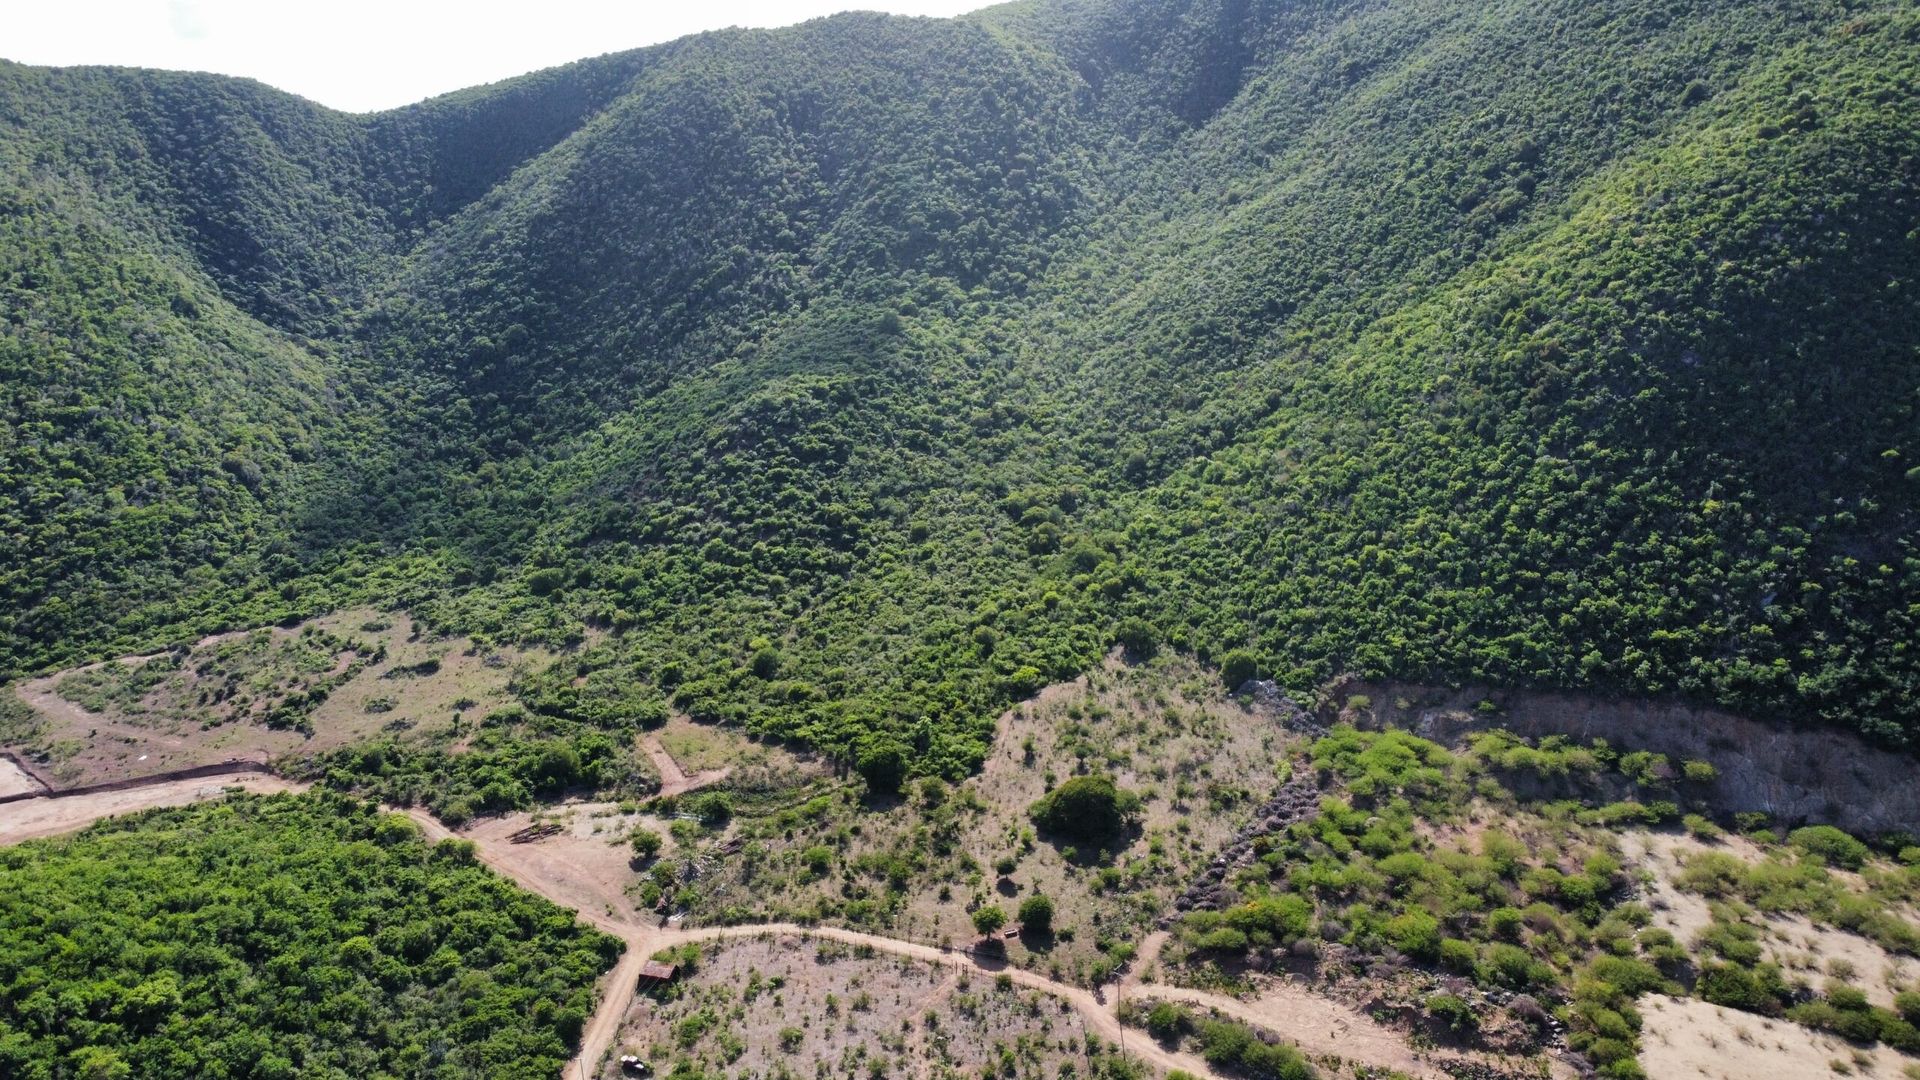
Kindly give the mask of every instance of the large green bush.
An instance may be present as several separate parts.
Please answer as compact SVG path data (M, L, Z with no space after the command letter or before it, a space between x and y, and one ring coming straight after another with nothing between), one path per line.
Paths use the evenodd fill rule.
M1115 836L1130 826L1138 813L1140 802L1138 795L1118 786L1110 776L1092 774L1072 778L1047 792L1029 808L1029 817L1039 828L1062 837L1086 840L1102 840Z

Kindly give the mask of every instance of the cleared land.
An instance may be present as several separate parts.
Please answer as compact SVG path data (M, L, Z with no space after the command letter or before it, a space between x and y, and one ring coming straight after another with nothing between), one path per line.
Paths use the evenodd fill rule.
M1875 1005L1891 1009L1898 991L1920 985L1920 960L1893 951L1866 936L1819 924L1796 913L1753 911L1743 917L1760 927L1757 943L1765 959L1812 986L1819 986L1828 975L1840 975ZM1763 865L1769 854L1763 847L1734 834L1708 842L1683 833L1657 833L1633 829L1622 835L1622 851L1652 873L1645 890L1655 925L1668 930L1684 943L1693 941L1713 925L1714 915L1708 898L1679 886L1689 862L1710 854L1729 856L1749 866ZM1864 889L1860 875L1829 869L1829 878L1854 892ZM1912 912L1895 905L1886 905L1896 915L1912 921Z
M295 626L216 635L176 650L95 664L19 683L10 689L31 708L33 732L6 745L66 787L121 780L236 759L262 762L319 753L386 734L405 742L457 742L464 730L492 710L512 703L507 687L516 670L547 658L544 654L508 648L478 650L469 639L426 636L408 616L354 608Z
M885 954L872 948L788 933L703 946L682 985L658 997L641 996L627 1012L619 1036L619 1049L659 1062L685 1057L726 1069L730 1075L813 1075L822 1068L839 1074L849 1070L904 1077L979 1076L984 1068L1004 1076L1056 1076L1064 1063L1087 1067L1086 1020L1068 1000L1012 982L997 988L992 974ZM597 1074L608 1079L621 1075L612 1059Z
M0 757L0 796L12 795L45 790L44 786L19 765L4 757Z
M1021 903L1035 894L1051 898L1058 913L1053 933L1001 939L1010 963L1086 986L1106 981L1243 821L1273 790L1300 738L1234 700L1192 662L1174 656L1129 666L1116 656L1087 677L1050 687L1001 717L994 752L979 773L955 785L932 782L912 786L897 800L864 800L837 793L732 826L741 848L698 876L692 919L819 919L922 942L961 945L978 936L970 917L980 906L997 905L1014 921ZM1042 835L1028 818L1028 808L1053 785L1086 773L1105 773L1143 798L1138 827L1104 845Z
M956 1075L1056 1076L1063 1064L1089 1065L1087 1035L1156 1069L1217 1076L1201 1059L1121 1025L1126 1007L1164 1000L1276 1034L1304 1051L1329 1078L1392 1070L1407 1076L1570 1074L1552 1057L1523 1060L1439 1045L1376 1015L1384 985L1324 980L1305 970L1201 971L1150 924L1276 783L1301 738L1223 694L1178 660L1131 667L1115 660L1083 680L1050 688L1003 718L998 752L981 774L959 785L914 787L897 803L862 804L820 764L734 732L677 719L642 738L640 748L688 788L645 803L572 802L479 821L456 833L419 808L406 811L430 839L463 837L487 866L627 942L627 954L605 979L568 1078L613 1077L619 1052L777 1075L780 1069L937 1077ZM1886 1049L1858 1049L1792 1023L1651 996L1641 1058L1650 1075L1745 1080L1842 1072L1897 1078L1913 1061ZM1715 853L1754 866L1780 852L1745 839L1631 829L1620 834L1619 855L1650 872L1644 895L1655 925L1689 937L1712 924L1714 910L1679 882L1691 861ZM1093 859L1028 831L1024 808L1061 777L1103 771L1146 796L1140 829ZM0 806L0 844L69 830L103 816L246 791L299 791L304 785L259 776L178 781ZM1816 979L1810 955L1830 974L1837 958L1876 1002L1913 983L1912 962L1860 936L1778 912L1765 918L1767 955ZM985 901L1012 911L1034 891L1056 899L1056 933L995 940L997 948L976 951L967 911ZM1474 809L1443 824L1419 824L1427 843L1466 850L1495 828L1533 849L1551 846L1545 823ZM879 926L816 925L809 920L859 917L839 900L882 896L875 885L904 864L899 891ZM685 985L658 997L635 994L639 964L657 954L693 962ZM665 880L693 917L662 920L645 890ZM628 840L637 828L663 836L658 861L638 867ZM713 817L688 812L711 798L694 785L710 784L733 809ZM1866 888L1876 869L1832 872L1839 887ZM945 827L945 847L914 846ZM1570 867L1585 850L1576 845L1561 852Z
M1658 1080L1767 1080L1856 1076L1893 1080L1905 1080L1920 1069L1920 1058L1898 1053L1881 1046L1865 1047L1785 1021L1769 1019L1695 1000L1652 995L1644 1003L1643 1051L1639 1060L1649 1076Z

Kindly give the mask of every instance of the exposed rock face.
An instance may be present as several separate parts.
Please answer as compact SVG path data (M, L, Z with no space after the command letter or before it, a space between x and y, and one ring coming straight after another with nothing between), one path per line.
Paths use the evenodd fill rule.
M1720 812L1765 812L1792 823L1821 821L1859 834L1901 830L1920 832L1920 784L1914 781L1920 763L1911 757L1873 747L1857 737L1838 730L1787 729L1713 709L1650 701L1618 700L1562 693L1504 690L1470 686L1458 689L1362 681L1346 677L1324 686L1317 715L1320 723L1348 722L1364 728L1399 727L1442 743L1457 743L1476 731L1503 728L1529 738L1562 735L1585 741L1599 738L1620 749L1640 749L1713 763L1719 775L1702 793ZM1368 699L1364 707L1349 706L1357 696ZM1490 711L1478 707L1483 701L1494 704Z

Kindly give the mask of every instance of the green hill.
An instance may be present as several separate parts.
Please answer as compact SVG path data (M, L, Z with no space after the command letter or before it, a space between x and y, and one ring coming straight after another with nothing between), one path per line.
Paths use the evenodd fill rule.
M958 775L981 760L997 710L1047 681L1083 671L1111 646L1176 648L1304 688L1332 673L1570 687L1713 702L1760 717L1854 728L1895 747L1920 738L1915 455L1920 455L1920 16L1895 2L1350 3L1265 0L1030 0L943 22L851 14L778 31L727 31L583 63L369 117L338 114L246 81L134 71L0 66L0 379L6 483L0 485L0 674L361 601L408 607L437 626L499 640L594 641L521 690L554 738L577 741L675 708L859 757L909 747L914 769Z

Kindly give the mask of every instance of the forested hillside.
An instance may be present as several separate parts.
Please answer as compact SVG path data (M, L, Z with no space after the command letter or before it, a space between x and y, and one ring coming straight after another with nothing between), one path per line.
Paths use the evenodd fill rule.
M549 738L578 743L673 710L806 741L852 761L958 775L980 762L1000 707L1122 645L1192 650L1236 680L1259 673L1302 688L1332 674L1569 687L1715 703L1768 720L1847 727L1901 748L1920 738L1914 616L1920 608L1920 16L1902 2L1160 0L1026 0L950 21L847 15L778 31L728 31L582 63L374 116L341 115L249 82L145 72L0 66L1 387L0 676L361 601L406 608L446 631L580 647L518 689Z

